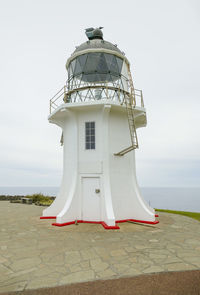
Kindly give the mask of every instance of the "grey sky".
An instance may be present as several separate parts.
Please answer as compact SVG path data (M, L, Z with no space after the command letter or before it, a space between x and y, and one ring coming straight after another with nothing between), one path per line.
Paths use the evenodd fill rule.
M131 64L135 87L143 90L148 122L147 127L138 131L140 149L136 151L138 181L141 186L200 186L200 143L199 134L200 118L199 114L200 72L200 2L193 0L150 0L99 1L27 0L22 1L0 0L0 34L1 38L0 57L0 99L1 103L0 114L0 186L59 185L61 180L62 170L62 149L59 145L61 130L57 127L48 123L47 118L49 111L49 100L64 84L67 78L65 67L65 62L77 45L86 41L84 29L88 27L103 26L104 39L117 44L120 49L125 52Z

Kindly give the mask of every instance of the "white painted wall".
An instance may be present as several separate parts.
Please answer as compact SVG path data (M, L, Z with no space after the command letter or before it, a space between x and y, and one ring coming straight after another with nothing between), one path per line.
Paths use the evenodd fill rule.
M56 124L62 128L64 136L63 159L63 178L59 193L52 205L43 211L43 216L56 216L56 223L63 223L82 219L85 215L89 221L104 221L110 226L115 225L115 220L126 219L135 219L149 221L155 221L154 210L147 205L141 196L137 183L135 172L135 160L133 151L121 157L114 156L115 153L131 145L128 123L125 108L117 103L109 100L103 101L102 100L88 103L72 103L64 104L55 111L49 118L51 122ZM94 220L95 203L91 202L91 206L87 212L83 212L85 206L83 200L86 188L83 189L83 182L87 177L87 183L86 187L90 188L89 183L91 178L91 188L94 184L94 178L99 178L100 194L100 213ZM85 122L95 121L96 133L96 150L85 150ZM138 107L136 111L137 115L136 124L138 128L145 126L146 122L145 109Z
M130 152L122 157L113 156L115 155L113 154L131 145L131 141L130 137L127 117L126 112L124 112L120 109L112 108L110 113L109 132L109 152L110 156L109 160L110 170L110 177L112 198L113 206L114 211L116 220L129 219L133 219L153 221L155 220L155 214L154 210L150 209L144 201L139 191L135 173L135 151Z

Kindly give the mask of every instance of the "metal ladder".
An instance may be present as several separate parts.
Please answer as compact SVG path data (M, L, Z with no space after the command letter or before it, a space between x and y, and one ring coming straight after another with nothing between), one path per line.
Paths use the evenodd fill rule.
M134 110L136 103L134 92L134 88L131 74L130 69L130 65L128 65L128 73L129 77L130 87L131 93L130 91L130 96L126 96L125 94L125 100L126 110L128 121L132 145L124 149L119 152L114 154L116 156L122 156L127 153L133 150L134 149L138 148L138 141L135 124L134 115Z

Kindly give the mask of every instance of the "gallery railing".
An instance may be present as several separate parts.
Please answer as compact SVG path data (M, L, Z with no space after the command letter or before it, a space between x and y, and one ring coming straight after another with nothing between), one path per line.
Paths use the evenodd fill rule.
M111 86L106 83L102 83L99 85L94 85L86 86L67 91L67 87L66 85L59 90L50 100L50 114L59 107L62 103L68 103L85 102L106 99L110 99L114 101L118 101L122 105L126 103L127 97L130 101L130 103L133 107L136 106L144 107L144 104L142 90L134 89L132 94L129 92L122 89Z

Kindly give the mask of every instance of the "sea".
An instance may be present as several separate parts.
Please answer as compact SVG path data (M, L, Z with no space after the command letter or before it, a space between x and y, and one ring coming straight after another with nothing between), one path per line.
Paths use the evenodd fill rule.
M196 212L200 212L200 187L142 187L141 192L143 197L150 206L154 208L175 210ZM44 187L40 186L36 187L25 187L0 187L0 195L25 195L37 193L41 193L47 196L56 196L60 187L52 186Z

